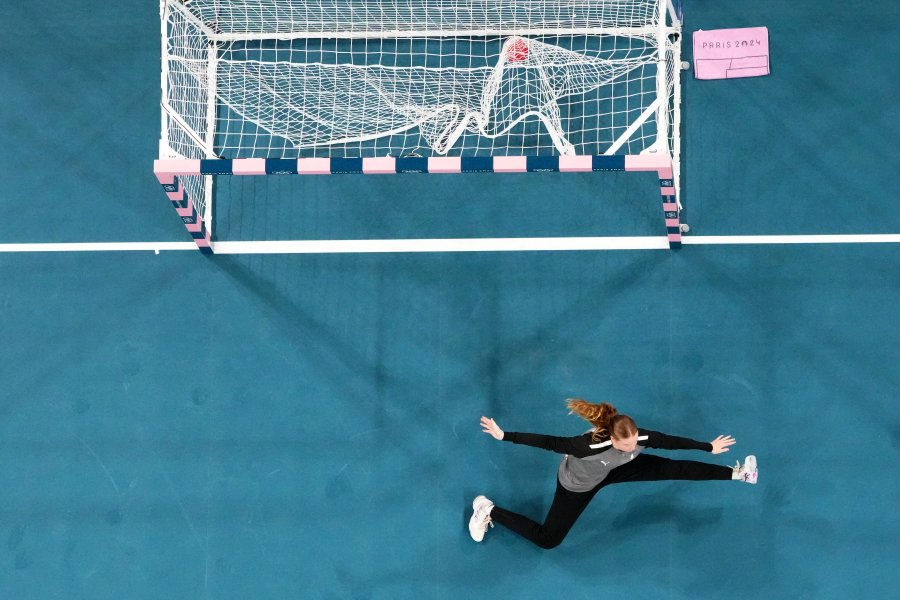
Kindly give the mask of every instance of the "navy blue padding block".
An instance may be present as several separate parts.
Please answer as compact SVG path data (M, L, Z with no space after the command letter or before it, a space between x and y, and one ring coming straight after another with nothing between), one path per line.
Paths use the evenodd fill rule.
M232 174L233 172L232 159L201 159L201 174Z
M428 161L427 157L398 157L395 162L397 173L428 173Z
M493 157L461 157L461 170L463 173L484 172L493 172Z
M526 160L527 172L538 172L559 171L559 156L528 156Z
M594 171L617 170L625 170L625 155L596 155L592 157L592 168Z
M674 183L673 179L660 179L660 184L659 182L660 187L674 187Z
M297 174L297 159L266 159L265 164L265 170L267 174Z
M336 174L348 174L363 173L363 162L362 158L331 158L331 173Z

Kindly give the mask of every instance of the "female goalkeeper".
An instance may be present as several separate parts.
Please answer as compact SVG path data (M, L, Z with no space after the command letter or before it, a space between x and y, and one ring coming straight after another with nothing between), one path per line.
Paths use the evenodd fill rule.
M470 535L477 542L481 542L488 528L497 522L543 548L552 549L559 545L596 493L607 485L624 482L670 480L735 480L756 484L758 475L755 455L747 456L743 465L729 467L693 461L674 460L643 453L644 448L702 450L716 454L727 452L736 440L730 436L719 436L709 443L668 435L638 427L630 417L621 414L609 403L593 404L581 399L568 399L567 405L571 412L589 421L593 428L585 434L573 437L559 437L528 433L504 432L492 419L481 416L482 430L496 439L553 451L564 455L559 468L555 496L543 524L495 505L482 494L473 500L474 513L469 522Z

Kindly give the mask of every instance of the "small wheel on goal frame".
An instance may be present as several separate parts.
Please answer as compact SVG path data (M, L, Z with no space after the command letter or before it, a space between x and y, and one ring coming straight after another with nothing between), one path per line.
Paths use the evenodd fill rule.
M689 225L685 223L680 223L679 228L681 233L689 233L690 231L690 227Z
M689 70L691 67L691 63L688 61L682 61L681 64L681 69L684 70Z

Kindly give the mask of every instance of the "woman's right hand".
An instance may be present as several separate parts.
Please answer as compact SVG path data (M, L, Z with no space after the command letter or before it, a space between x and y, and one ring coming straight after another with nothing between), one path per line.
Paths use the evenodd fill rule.
M493 419L482 416L480 421L483 431L498 440L503 440L504 436L504 432L499 427Z

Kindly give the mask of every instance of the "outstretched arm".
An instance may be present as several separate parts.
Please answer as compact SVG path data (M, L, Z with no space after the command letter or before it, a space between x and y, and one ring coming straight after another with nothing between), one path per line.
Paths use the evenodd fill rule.
M482 416L481 421L482 430L496 439L527 445L559 453L582 457L592 453L589 444L589 434L573 437L561 437L530 433L504 432L493 419Z
M645 445L652 448L673 450L680 449L693 449L706 451L715 454L723 453L728 451L730 446L737 442L733 437L729 436L720 435L711 442L702 442L688 438L673 436L649 430L642 430L640 434L648 436Z

